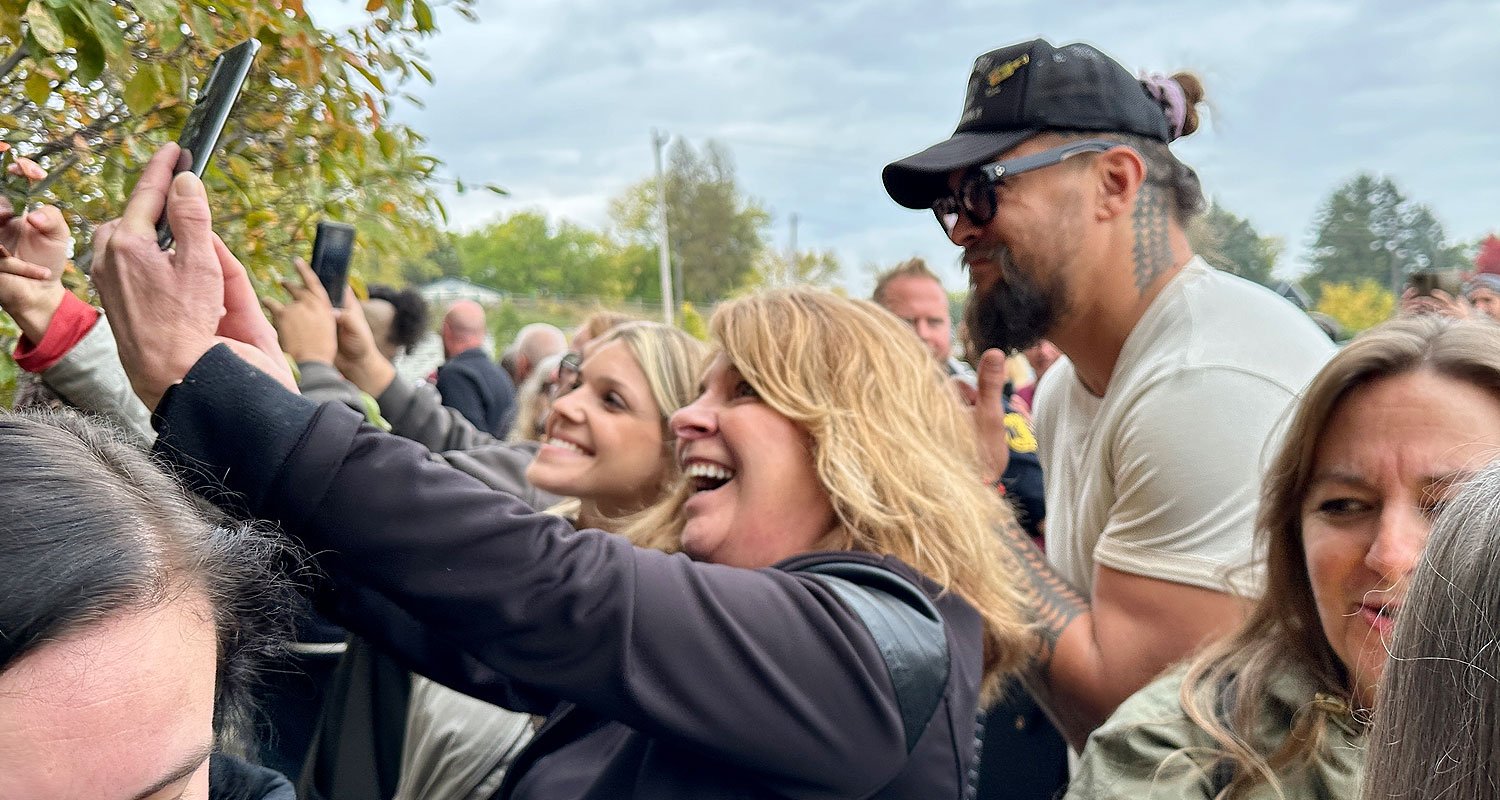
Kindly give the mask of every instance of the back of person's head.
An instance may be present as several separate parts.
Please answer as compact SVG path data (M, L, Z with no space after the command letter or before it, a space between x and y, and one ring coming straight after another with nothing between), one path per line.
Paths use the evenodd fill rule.
M642 320L634 316L625 313L605 310L599 310L589 315L574 331L570 340L571 347L575 350L582 351L585 346L608 330L618 325Z
M395 311L387 336L389 342L402 352L409 352L419 345L428 332L430 316L427 303L415 289L409 287L400 290L379 284L368 287L370 300L382 300L389 303Z
M1312 758L1322 741L1329 715L1318 712L1298 715L1295 728L1278 750L1267 757L1253 740L1259 706L1269 682L1292 669L1308 674L1318 692L1333 698L1349 698L1347 671L1324 633L1310 581L1302 537L1303 504L1314 481L1316 458L1322 435L1343 399L1359 388L1387 378L1424 370L1500 394L1500 326L1424 316L1396 319L1366 331L1337 353L1313 380L1296 406L1263 483L1257 522L1257 547L1264 555L1265 577L1260 599L1239 631L1208 648L1191 666L1183 686L1182 701L1193 721L1209 732L1237 766L1234 790L1267 780L1276 769ZM1232 696L1222 695L1224 687L1233 685Z
M1493 464L1467 483L1437 519L1402 606L1376 706L1362 793L1365 800L1423 800L1500 798L1500 501L1500 463Z
M834 548L893 555L970 602L986 621L986 690L994 691L1002 672L1019 664L1024 650L1019 591L1012 581L1012 557L1000 548L993 527L1014 518L1008 507L982 482L972 425L927 350L901 321L871 302L844 298L826 291L804 287L763 292L720 304L710 322L712 341L769 407L809 432L815 468L839 522L830 545ZM642 545L678 551L683 523L679 511L690 491L683 485L631 527L627 534Z
M941 279L928 267L923 259L913 257L878 275L871 299L880 306L888 306L887 291L891 283L903 279L924 279L932 281L941 287L942 283Z
M115 431L70 414L0 412L0 573L0 675L48 644L82 635L119 617L156 610L194 596L208 601L219 646L214 703L215 729L225 736L245 735L253 706L250 695L257 671L284 646L295 598L279 569L285 565L286 545L275 536L246 524L210 523L172 479Z
M483 307L473 300L460 300L453 303L445 314L442 325L442 333L447 353L450 357L464 350L480 346L487 332Z
M533 366L549 356L565 351L568 344L566 336L557 326L546 323L531 323L521 328L517 333L513 344L521 363L525 365L528 374Z

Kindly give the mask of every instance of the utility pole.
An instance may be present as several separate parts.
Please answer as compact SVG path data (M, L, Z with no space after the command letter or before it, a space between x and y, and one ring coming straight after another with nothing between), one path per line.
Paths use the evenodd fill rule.
M785 278L786 285L791 285L796 282L797 270L798 265L797 261L798 257L797 240L798 216L794 211L789 218L790 231L789 242L788 268Z
M674 325L674 299L667 218L666 189L662 165L662 149L670 138L668 134L652 129L652 138L655 160L655 169L657 188L657 201L659 265L664 324Z

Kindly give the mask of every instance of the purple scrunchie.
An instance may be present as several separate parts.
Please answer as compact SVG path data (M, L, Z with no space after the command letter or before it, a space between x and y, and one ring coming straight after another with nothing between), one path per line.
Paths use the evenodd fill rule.
M1187 119L1188 103L1186 95L1180 84L1169 76L1159 73L1142 74L1140 81L1145 89L1163 108L1171 127L1171 139L1175 140L1183 135Z

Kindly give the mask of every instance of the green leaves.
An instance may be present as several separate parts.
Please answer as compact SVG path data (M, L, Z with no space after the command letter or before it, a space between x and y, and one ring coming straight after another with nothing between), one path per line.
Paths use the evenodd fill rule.
M144 18L153 22L167 22L176 18L178 12L176 4L167 0L134 0L135 9Z
M435 29L433 19L432 11L426 0L413 0L412 11L417 30L423 33L429 33Z
M32 38L41 48L50 53L56 53L66 48L66 43L61 24L53 10L40 0L32 0L23 16L28 25Z
M51 94L51 81L43 74L39 72L32 72L25 80L25 92L27 99L38 106L44 106Z
M422 151L424 139L411 130L383 118L392 98L404 95L405 83L432 79L413 43L433 30L433 3L398 0L370 4L371 16L337 32L317 28L295 0L0 0L0 40L26 47L18 67L0 78L0 131L23 152L34 154L58 177L40 197L63 208L80 243L91 240L91 225L117 216L142 164L162 143L176 139L188 111L188 101L223 46L256 35L265 45L223 136L221 152L205 179L214 208L216 228L262 286L285 270L292 254L306 254L315 221L326 218L357 220L361 246L353 268L376 280L399 281L402 266L422 259L432 247L443 213L432 177L440 162ZM445 7L467 8L475 0L445 0Z
M137 115L146 114L161 98L163 93L160 67L154 64L142 64L124 88L123 98L128 108Z

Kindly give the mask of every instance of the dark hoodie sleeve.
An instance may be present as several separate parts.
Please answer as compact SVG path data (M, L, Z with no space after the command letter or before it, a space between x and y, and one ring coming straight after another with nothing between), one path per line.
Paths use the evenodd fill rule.
M768 788L788 796L863 795L885 784L905 765L908 753L900 707L882 655L867 629L830 589L809 576L774 569L752 570L692 562L684 556L634 548L623 538L596 531L575 531L559 517L534 513L515 499L431 459L420 445L362 426L358 414L333 404L319 408L289 393L221 347L207 354L158 409L161 448L170 458L242 494L251 512L277 520L315 554L337 588L336 617L353 629L439 673L433 678L503 706L497 687L513 681L579 704L651 736L668 738L762 775ZM960 617L957 635L979 640L977 614ZM978 663L963 666L977 687Z

